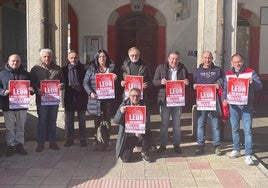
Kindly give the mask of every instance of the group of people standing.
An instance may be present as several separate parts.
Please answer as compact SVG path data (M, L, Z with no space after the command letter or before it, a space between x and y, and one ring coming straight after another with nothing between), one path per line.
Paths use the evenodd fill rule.
M182 106L167 106L166 93L166 85L168 81L182 80L185 86L192 84L195 90L199 84L214 84L217 89L223 88L223 95L218 97L216 104L216 111L197 110L197 140L198 146L195 151L197 155L205 153L205 127L207 123L207 116L211 121L214 151L216 155L222 155L220 136L220 125L221 105L229 106L230 110L230 122L232 126L232 132L234 148L230 155L230 159L241 156L239 142L239 125L240 119L242 119L245 138L245 162L249 165L253 165L252 154L252 116L254 92L262 88L261 82L255 71L245 66L242 56L238 54L232 55L231 66L231 70L224 74L221 68L216 66L213 62L213 57L211 51L205 51L202 56L202 62L199 66L193 73L193 83L190 83L189 74L185 65L180 62L180 55L178 51L171 51L168 55L167 61L157 67L153 76L145 63L140 59L140 52L138 48L133 47L128 50L128 57L123 63L121 69L123 78L119 84L124 88L126 83L125 76L130 75L143 76L143 101L141 98L141 90L136 88L132 88L127 99L123 98L122 102L117 111L114 117L114 122L119 125L119 129L116 146L116 156L121 158L123 162L130 162L134 146L141 145L141 156L144 161L151 162L152 158L149 154L153 140L150 128L150 115L149 110L147 110L145 134L125 133L125 120L126 106L146 106L148 109L148 90L154 85L158 90L157 102L160 108L161 123L160 132L160 146L155 153L161 154L166 151L168 143L168 129L170 125L170 115L172 119L171 124L173 128L173 144L174 150L178 155L183 152L180 146L181 142L181 133L180 122L182 111ZM0 94L2 98L2 108L6 126L7 156L12 156L15 152L26 156L27 152L23 147L24 143L24 126L26 121L27 109L9 109L9 90L8 86L9 80L31 80L30 92L36 96L36 102L38 118L37 135L37 145L36 152L42 152L45 147L45 141L49 141L49 148L53 150L60 150L56 142L56 122L59 105L41 105L41 97L40 82L43 80L60 80L59 89L63 90L64 98L63 102L65 110L65 124L67 132L67 139L64 147L71 147L74 143L74 125L75 113L77 113L79 128L79 135L80 145L83 147L87 146L85 115L86 110L93 116L95 139L93 145L97 144L96 136L98 128L103 120L108 126L108 138L110 137L111 119L111 99L99 99L96 90L96 74L112 73L114 81L119 77L115 74L115 64L110 58L107 52L102 49L98 50L93 61L85 69L85 65L79 62L78 55L75 51L69 52L66 65L61 68L53 62L53 52L49 49L44 49L40 51L40 62L33 67L30 72L25 71L21 63L20 57L16 54L10 56L4 69L0 73ZM249 92L248 103L245 105L229 105L227 100L227 85L229 76L241 77L245 78L244 74L249 75Z

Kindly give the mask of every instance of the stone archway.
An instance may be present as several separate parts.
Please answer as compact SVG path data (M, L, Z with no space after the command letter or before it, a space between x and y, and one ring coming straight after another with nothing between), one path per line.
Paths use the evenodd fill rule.
M254 69L258 74L259 71L259 66L260 40L260 31L259 20L257 16L252 12L249 10L242 8L241 8L239 12L238 17L248 22L249 24L249 34L250 32L249 39L249 66ZM250 50L250 49L254 49L255 50Z
M157 41L158 41L156 45L157 47L156 53L157 57L157 64L163 63L165 61L166 43L166 21L162 13L156 9L148 5L145 5L141 14L148 15L154 18L157 24ZM116 57L117 51L117 38L116 23L120 17L125 16L131 13L131 8L130 4L129 4L121 7L120 7L113 12L111 14L108 20L108 34L107 32L108 40L108 51L111 57L111 58L115 59Z

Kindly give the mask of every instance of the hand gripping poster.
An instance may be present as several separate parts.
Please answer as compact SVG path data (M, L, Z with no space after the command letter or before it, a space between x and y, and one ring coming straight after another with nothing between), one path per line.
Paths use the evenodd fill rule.
M145 134L146 118L146 107L144 106L126 106L125 121L125 132L130 133L138 133Z
M125 99L129 98L129 93L132 88L136 88L140 89L141 93L141 99L143 99L143 76L132 76L128 75L126 76L125 77L125 89L124 91Z
M166 86L166 101L167 107L184 106L185 106L185 85L183 80L178 80L176 81L167 81Z
M60 101L60 91L59 87L60 81L58 80L42 80L40 84L41 88L41 105L59 105Z
M114 79L114 75L111 73L107 73L109 74L96 74L96 92L98 96L98 99L114 99L115 97Z
M197 110L214 111L216 110L216 85L214 84L198 84L196 90L196 98Z
M28 80L10 80L9 83L9 108L12 109L16 109L29 108L30 106L30 90L29 92L30 85L30 81Z
M249 83L249 79L245 78L230 77L229 79L228 77L227 92L227 100L229 104L240 105L246 105L248 102L248 97Z

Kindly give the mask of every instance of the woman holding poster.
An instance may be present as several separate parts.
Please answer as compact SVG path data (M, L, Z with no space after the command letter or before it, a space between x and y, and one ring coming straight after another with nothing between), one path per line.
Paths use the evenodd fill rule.
M108 54L104 49L100 49L95 56L95 60L89 65L83 82L83 85L88 95L89 94L87 107L89 114L93 115L94 121L94 125L95 141L93 145L93 150L98 150L96 135L98 128L103 120L108 126L108 130L110 130L111 123L110 110L110 99L114 98L114 92L113 94L109 92L110 90L114 90L114 81L118 77L113 73L115 68L115 64L113 62L110 58ZM112 87L107 91L106 89L107 87ZM110 138L110 134L108 132L109 136Z

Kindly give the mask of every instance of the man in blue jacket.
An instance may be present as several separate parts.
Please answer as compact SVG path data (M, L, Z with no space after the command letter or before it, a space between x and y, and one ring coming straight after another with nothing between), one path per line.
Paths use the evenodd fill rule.
M6 156L12 156L15 152L22 155L26 155L27 153L23 147L24 143L24 130L27 114L27 109L23 108L24 109L13 109L15 110L9 108L9 92L10 94L9 81L12 80L30 80L30 74L24 70L22 65L20 56L16 54L9 55L8 62L5 66L4 70L0 71L0 93L2 100L2 107L4 118L6 129L6 135L7 149ZM33 88L31 87L28 89L33 93Z
M217 155L221 155L220 138L219 120L220 116L219 109L220 109L219 105L219 100L217 100L216 105L216 111L212 111L198 110L197 113L197 140L198 146L195 152L196 154L200 154L204 153L205 141L205 129L207 118L208 117L210 117L211 122L213 139L214 153ZM217 89L223 84L223 73L220 67L214 65L213 61L212 63L213 58L212 53L209 51L205 51L203 54L202 58L202 62L196 70L194 70L193 75L193 80L194 84L193 87L195 90L198 84L215 84Z

